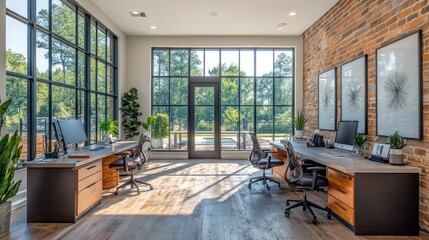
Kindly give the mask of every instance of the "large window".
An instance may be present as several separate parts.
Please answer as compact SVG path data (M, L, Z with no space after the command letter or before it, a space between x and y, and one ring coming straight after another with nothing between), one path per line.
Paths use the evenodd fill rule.
M73 1L61 0L6 0L7 13L6 20L6 68L7 72L6 89L7 98L13 99L12 105L6 117L6 126L7 132L19 131L24 149L21 158L30 160L42 154L51 148L53 140L52 123L57 119L80 118L85 127L91 142L95 142L105 137L98 130L98 123L106 118L117 119L117 91L115 87L117 80L117 37L100 22Z
M175 149L186 150L188 123L188 81L190 77L208 77L217 76L221 78L221 122L222 150L235 150L250 149L248 132L256 132L262 143L277 139L281 139L293 132L292 122L294 103L294 49L290 48L277 49L269 48L255 48L251 49L231 48L178 49L174 48L152 48L152 115L161 113L169 115L170 129L170 136L164 139L164 149ZM210 123L202 120L196 126L198 130L211 129ZM210 120L210 116L200 118Z

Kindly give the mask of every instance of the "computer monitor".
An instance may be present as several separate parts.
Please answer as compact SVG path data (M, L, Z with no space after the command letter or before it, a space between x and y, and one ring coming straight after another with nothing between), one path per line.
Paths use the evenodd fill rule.
M339 121L337 130L336 135L336 137L334 145L335 148L338 148L352 151L354 147L353 148L356 132L357 134L358 121Z
M77 119L71 119L69 120L57 120L57 124L61 133L62 140L64 145L65 150L68 144L77 144L81 142L84 142L88 140L83 126L81 120Z

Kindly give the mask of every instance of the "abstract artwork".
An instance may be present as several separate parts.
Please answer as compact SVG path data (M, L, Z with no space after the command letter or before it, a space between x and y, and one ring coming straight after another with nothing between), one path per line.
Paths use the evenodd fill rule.
M421 85L421 32L419 31L377 49L376 55L377 71L376 75L377 81L377 135L382 136L387 136L397 131L404 137L414 139L422 140L422 122L421 118L422 114Z
M367 63L367 59L366 55L341 65L341 120L358 121L358 132L365 134L367 133L367 91L366 87L367 85L366 81L367 77L366 70Z
M326 71L318 75L318 92L319 96L318 101L318 115L319 129L324 130L331 130L336 131L336 68L331 69Z

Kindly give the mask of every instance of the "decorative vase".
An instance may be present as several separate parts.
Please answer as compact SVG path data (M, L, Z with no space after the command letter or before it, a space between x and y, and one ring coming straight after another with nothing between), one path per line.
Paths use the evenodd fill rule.
M0 204L0 238L8 234L10 229L10 225L11 209L11 201L7 201L7 202Z
M163 147L163 143L162 139L153 138L150 140L152 148L155 149L161 149Z
M390 152L389 163L393 165L402 165L404 164L403 157L403 149L390 149Z
M294 133L295 138L300 139L304 138L303 137L303 130L295 130L295 135Z
M363 147L361 147L355 146L354 148L356 155L360 157L363 156Z

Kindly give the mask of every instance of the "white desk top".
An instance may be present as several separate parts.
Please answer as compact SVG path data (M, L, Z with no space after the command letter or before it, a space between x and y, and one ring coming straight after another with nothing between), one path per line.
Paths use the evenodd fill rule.
M58 158L35 160L30 162L26 162L25 165L28 168L76 168L80 166L85 165L99 159L104 158L123 151L136 147L139 143L136 141L120 141L115 143L106 145L95 145L90 147L97 147L99 146L104 148L97 151L89 151L89 149L84 147L76 151L72 149L68 149L68 154L75 153L84 154L88 153L93 155L89 158L69 158L65 156Z
M308 159L337 170L353 176L356 173L421 173L421 168L406 165L402 166L398 166L382 163L372 161L358 157L353 152L337 149L330 149L322 147L318 147L308 148L305 141L301 140L297 140L292 142L296 154L302 159ZM285 150L284 145L277 141L269 143L279 149Z

